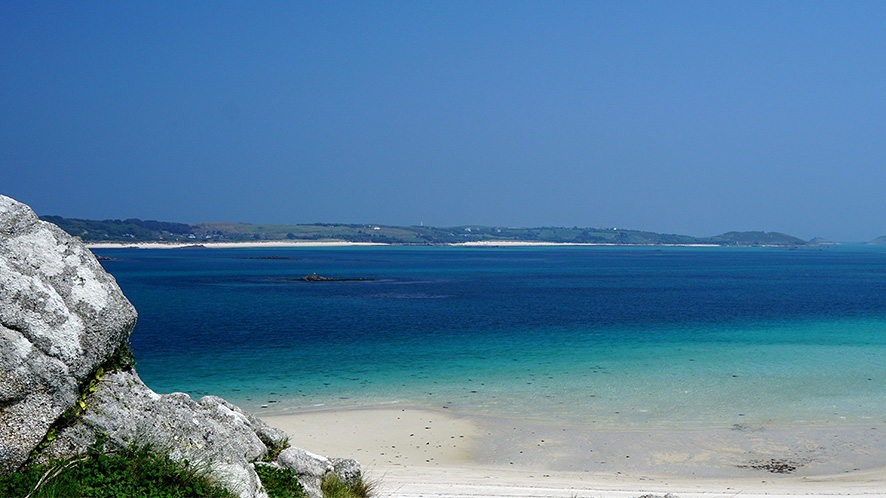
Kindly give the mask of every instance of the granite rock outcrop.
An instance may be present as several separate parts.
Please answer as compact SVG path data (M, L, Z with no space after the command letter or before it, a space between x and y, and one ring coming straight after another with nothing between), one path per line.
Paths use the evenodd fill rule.
M128 337L136 322L136 311L120 290L113 277L106 273L87 248L54 225L41 221L29 207L8 197L0 196L0 473L17 469L41 441L52 423L76 401L80 386Z
M28 206L0 195L0 475L18 470L26 462L38 463L81 455L100 438L108 449L130 445L148 445L177 459L200 464L230 490L245 498L267 497L253 465L267 456L270 447L281 448L287 444L287 435L221 398L208 395L196 401L185 393L157 394L143 383L133 368L103 369L118 347L126 344L136 321L136 312L116 283L83 244L54 225L40 220ZM329 459L295 448L286 448L272 464L293 470L311 496L320 497L320 479L329 472L348 482L360 477L360 464L351 459ZM64 426L53 426L63 413L70 414L76 403L80 407Z

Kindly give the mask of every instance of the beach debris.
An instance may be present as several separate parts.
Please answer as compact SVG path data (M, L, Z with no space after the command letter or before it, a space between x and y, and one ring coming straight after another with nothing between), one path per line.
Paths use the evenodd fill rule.
M762 427L755 427L748 424L736 423L731 426L731 431L749 431L753 432L766 430Z
M739 465L738 468L750 468L756 470L763 470L771 473L784 474L789 474L794 472L804 463L789 460L771 459L769 460L759 460L753 461L746 465Z

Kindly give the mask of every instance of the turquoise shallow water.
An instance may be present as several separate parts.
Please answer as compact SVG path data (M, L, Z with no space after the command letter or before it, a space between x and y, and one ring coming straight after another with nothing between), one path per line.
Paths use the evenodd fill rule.
M628 248L592 247L488 248L351 247L335 248L141 250L105 249L94 252L118 259L103 262L139 311L139 322L131 338L141 377L157 392L183 391L198 396L212 392L260 413L393 403L448 409L458 412L524 417L562 424L605 427L824 423L864 423L880 419L886 392L886 254L879 248L853 247L795 251L761 248ZM375 278L371 281L310 283L285 280L315 272L326 276Z

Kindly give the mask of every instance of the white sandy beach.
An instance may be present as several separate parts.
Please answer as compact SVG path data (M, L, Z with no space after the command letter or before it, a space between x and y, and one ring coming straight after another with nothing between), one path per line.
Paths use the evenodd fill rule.
M114 242L100 243L87 243L86 246L91 249L124 248L147 249L176 249L198 247L215 249L238 248L272 248L295 247L336 247L359 246L383 246L389 244L337 241L266 241L244 242L207 242L196 241L192 242L152 242L118 243Z
M313 248L332 247L385 246L392 245L385 243L364 243L341 241L267 241L245 242L204 242L197 241L189 243L169 242L152 242L118 243L114 242L100 243L91 243L85 244L91 249L122 248L153 249L177 249L193 247L198 247L215 249L236 248L277 248L296 247ZM570 244L547 242L515 241L478 241L453 244L446 244L455 247L521 247L544 246L607 245L610 244Z
M712 431L608 431L589 436L566 428L560 429L423 409L389 407L330 411L263 417L269 424L290 433L292 444L320 454L357 458L371 478L380 480L380 497L605 497L622 498L671 493L680 497L787 497L886 496L886 467L881 466L883 439L874 428L869 436L858 428L801 431L798 439L796 430L757 428L725 435ZM760 456L782 454L785 459L808 463L790 475L738 467L734 464L755 453ZM844 459L857 459L869 464L856 470L833 472L826 470L852 464Z
M715 244L628 244L606 243L588 243L556 242L515 241L504 241L486 240L448 244L448 245L458 247L535 247L558 246L594 246L617 247L629 246L630 247L720 247Z
M312 248L335 247L384 246L394 245L385 243L351 242L335 240L325 241L288 241L223 242L144 242L122 243L115 242L85 243L89 249L119 249L123 248L144 249L177 249L198 247L212 249L243 248L283 248L294 247ZM444 244L453 247L536 247L567 246L606 246L615 247L626 246L622 244L596 243L571 243L520 241L479 241ZM627 245L631 247L720 247L712 244L651 244L649 245Z

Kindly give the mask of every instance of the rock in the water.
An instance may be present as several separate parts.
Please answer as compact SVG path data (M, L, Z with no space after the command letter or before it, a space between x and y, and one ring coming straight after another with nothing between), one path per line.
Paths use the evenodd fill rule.
M344 282L367 281L372 281L377 280L372 278L337 278L321 276L315 273L313 273L297 279L280 279L286 281L293 281L316 282Z
M105 272L91 252L79 241L52 224L41 221L29 207L5 196L0 196L0 474L16 470L45 436L50 425L76 401L79 386L129 337L136 320L136 311L119 289L114 278Z

